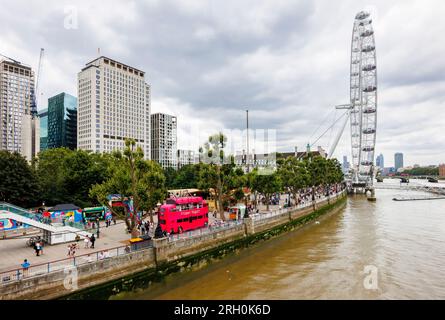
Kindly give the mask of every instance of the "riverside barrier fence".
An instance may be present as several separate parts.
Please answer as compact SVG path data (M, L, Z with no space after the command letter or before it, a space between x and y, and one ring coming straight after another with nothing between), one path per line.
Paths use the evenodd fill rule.
M26 279L46 275L50 273L68 269L87 264L114 258L134 252L144 250L153 250L153 240L149 239L144 241L127 245L106 249L96 251L91 253L40 264L32 265L27 268L17 268L6 271L0 272L0 286ZM167 238L167 242L173 244L177 241L187 239L198 238L202 236L220 232L226 230L237 228L244 223L243 219L238 221L229 221L221 223L217 223L206 228L199 229L178 234L170 235ZM265 213L250 215L253 223L257 222L262 224L269 219L273 219L281 215L289 215L289 213L303 210L314 205L313 201L309 201L296 206L272 211ZM330 200L334 200L347 191L344 190L333 195L320 197L316 199L315 204L322 203Z

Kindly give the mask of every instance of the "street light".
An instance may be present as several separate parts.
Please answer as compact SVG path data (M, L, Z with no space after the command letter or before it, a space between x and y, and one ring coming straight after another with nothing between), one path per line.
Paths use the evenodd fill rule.
M97 238L99 238L100 230L100 223L99 218L96 218L97 226Z

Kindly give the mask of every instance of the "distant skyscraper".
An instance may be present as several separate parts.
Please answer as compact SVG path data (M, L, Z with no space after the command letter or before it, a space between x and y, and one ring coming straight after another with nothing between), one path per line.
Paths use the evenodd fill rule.
M395 172L396 170L396 173L399 168L403 168L404 164L403 166L403 153L395 153L394 157L395 161L394 160L395 166L394 166L395 168Z
M48 109L43 109L37 114L39 114L40 122L40 151L46 150L48 147Z
M0 64L0 150L8 150L12 152L17 152L23 155L28 161L39 152L40 147L39 122L39 118L31 116L31 108L33 104L34 88L34 73L31 68L20 63L1 59Z
M78 115L77 141L79 149L90 150L97 152L110 152L114 150L123 150L125 146L125 138L131 138L136 141L136 145L141 147L147 160L150 156L150 87L145 81L145 72L106 57L102 56L86 64L86 65L78 75Z
M186 150L178 149L177 152L177 161L178 169L182 167L183 166L191 164L195 164L196 159L195 154L196 153L192 150Z
M379 154L381 155L377 156L376 161L376 166L382 169L384 168L384 158L383 154Z
M170 115L161 113L151 114L151 159L156 161L164 168L170 167L177 168L177 117Z
M348 172L350 168L350 164L347 159L347 156L343 156L343 160L342 167L343 173L347 173Z
M61 93L48 99L48 138L47 147L50 148L66 147L73 150L77 148L77 98L65 93Z

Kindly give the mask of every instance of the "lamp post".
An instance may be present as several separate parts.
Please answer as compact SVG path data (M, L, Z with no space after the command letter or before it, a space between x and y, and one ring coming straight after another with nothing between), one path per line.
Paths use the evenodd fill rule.
M97 238L99 238L100 232L100 223L99 218L96 218L97 226Z
M249 112L250 111L246 110L246 127L247 131L246 135L247 149L246 157L247 173L249 173L249 139Z

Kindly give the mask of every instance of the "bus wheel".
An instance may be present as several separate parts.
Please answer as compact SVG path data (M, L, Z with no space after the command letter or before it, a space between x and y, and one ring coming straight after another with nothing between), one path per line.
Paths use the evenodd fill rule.
M181 227L178 228L178 233L181 233L179 234L183 233L183 228Z

